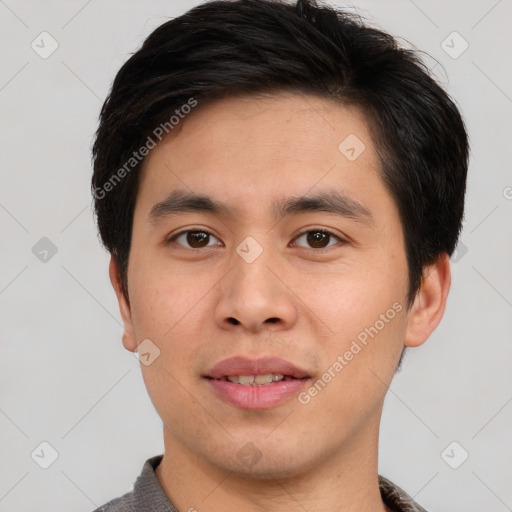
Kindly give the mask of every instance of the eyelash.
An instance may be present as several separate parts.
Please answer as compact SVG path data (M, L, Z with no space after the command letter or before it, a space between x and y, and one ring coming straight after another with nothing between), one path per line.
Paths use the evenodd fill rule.
M337 239L342 243L347 243L347 241L343 238L329 230L322 228L309 228L297 234L294 240L298 239L300 237L305 234L310 233L321 233L326 234ZM204 233L210 236L217 238L214 233L204 228L198 229L189 229L181 231L173 235L165 241L167 245L173 242L182 235L188 233L194 232L199 233ZM304 249L317 253L322 253L331 249L335 246L330 246L323 248L311 248L301 247ZM186 249L197 251L206 249L208 248L193 248L183 247Z

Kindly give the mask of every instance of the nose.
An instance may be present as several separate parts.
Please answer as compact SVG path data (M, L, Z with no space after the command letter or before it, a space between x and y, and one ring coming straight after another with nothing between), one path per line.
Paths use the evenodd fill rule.
M270 250L266 250L254 261L249 263L236 253L232 257L233 263L231 269L219 284L220 296L215 309L215 321L220 328L227 330L244 330L254 333L265 329L274 330L286 330L292 327L297 321L297 308L293 293L284 280L284 273L279 270L276 260L272 255Z

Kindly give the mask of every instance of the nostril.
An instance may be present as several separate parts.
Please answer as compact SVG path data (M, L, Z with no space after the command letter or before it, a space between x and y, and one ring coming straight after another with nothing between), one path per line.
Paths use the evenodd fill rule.
M279 319L275 317L274 317L267 319L266 322L273 323L275 323L279 321Z
M231 316L228 320L231 324L236 325L240 324L239 323L239 321L232 317Z

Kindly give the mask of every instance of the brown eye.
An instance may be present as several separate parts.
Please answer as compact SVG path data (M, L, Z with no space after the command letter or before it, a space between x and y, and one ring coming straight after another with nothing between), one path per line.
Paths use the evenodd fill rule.
M335 238L338 242L341 239L329 231L317 230L310 230L298 236L296 240L304 239L310 248L317 249L323 249L335 244L330 243L332 238Z
M186 234L186 239L188 244L192 247L197 248L201 248L208 245L208 241L210 235L204 232L196 231L197 232L191 231Z
M211 238L215 238L212 233L204 230L186 230L188 231L183 231L177 234L170 239L169 242L176 241L180 245L190 248L195 249L199 249L211 246L213 244L209 244Z

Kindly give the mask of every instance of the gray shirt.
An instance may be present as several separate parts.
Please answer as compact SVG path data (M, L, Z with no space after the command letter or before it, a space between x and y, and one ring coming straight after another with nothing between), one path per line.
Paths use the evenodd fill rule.
M146 460L141 473L134 484L134 489L120 497L112 500L93 512L178 512L165 494L155 474L155 470L162 459L163 455L158 455ZM384 477L379 476L379 486L383 502L391 509L397 512L427 512L400 488Z

